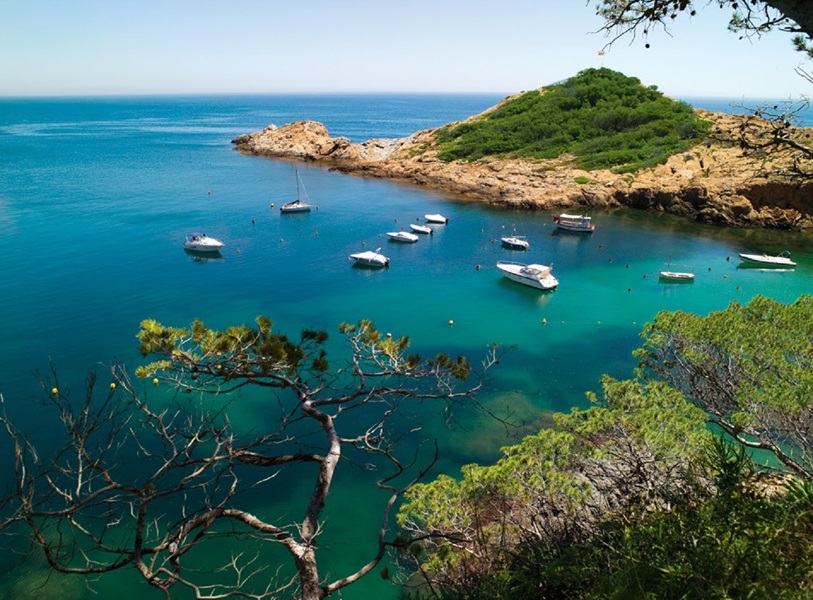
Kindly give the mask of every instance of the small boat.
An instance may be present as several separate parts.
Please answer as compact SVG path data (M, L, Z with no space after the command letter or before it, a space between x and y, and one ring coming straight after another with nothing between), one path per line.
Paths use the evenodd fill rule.
M305 188L298 171L296 169L297 193L297 199L291 202L282 205L280 208L281 213L289 213L310 212L312 206L307 195ZM300 198L300 194L304 196L304 201Z
M427 214L423 216L427 222L433 223L444 224L448 223L448 219L440 214Z
M583 215L572 215L563 213L563 214L553 216L553 220L559 229L578 232L594 232L595 226L592 222L591 217Z
M199 252L219 252L224 245L222 242L214 238L208 236L204 233L196 232L191 232L185 237L184 244L184 249Z
M659 272L659 277L661 280L675 282L693 282L696 274L689 272L681 272L664 270Z
M516 282L541 290L553 290L557 287L559 282L552 274L552 266L547 266L539 264L527 264L512 262L507 262L499 261L497 266L504 276Z
M388 232L387 234L391 240L401 242L413 243L418 241L418 236L414 234L408 232L402 231L396 232Z
M523 236L509 236L507 237L502 237L501 241L504 246L514 249L527 250L530 245L526 238Z
M659 271L659 279L664 281L688 283L694 281L695 275L692 271L679 271L671 269L673 266L670 260L667 264L665 269ZM680 265L673 265L676 267L680 267Z
M410 224L410 228L414 231L418 233L425 234L432 234L433 232L432 228L423 225L415 224Z
M776 256L764 254L759 255L757 254L739 253L739 258L745 263L763 266L764 267L792 267L798 264L790 259L790 253L785 251Z
M374 251L367 251L351 254L349 258L355 261L356 264L373 267L387 267L389 264L389 258L381 254L380 253L380 247Z

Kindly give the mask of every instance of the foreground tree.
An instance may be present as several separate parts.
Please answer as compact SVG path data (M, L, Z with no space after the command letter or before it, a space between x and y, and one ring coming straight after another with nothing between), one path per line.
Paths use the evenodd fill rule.
M733 11L729 23L729 29L746 35L758 35L776 30L795 34L793 41L796 48L813 56L810 44L813 33L813 6L806 0L708 0L704 2L694 2L690 0L602 0L597 6L597 13L605 19L605 30L616 34L615 40L623 36L640 34L646 39L654 25L668 30L668 25L682 13L694 16L698 5L703 6L715 4Z
M766 450L774 454L784 466L797 476L809 481L813 480L813 336L813 297L805 295L792 304L783 304L758 295L745 306L733 302L726 310L712 313L705 317L683 312L661 312L645 329L646 342L638 353L646 376L658 378L680 390L708 413L711 422L748 448Z
M503 458L494 466L467 465L459 482L447 476L411 489L399 514L399 522L414 541L403 556L422 574L421 586L439 598L449 593L467 597L472 590L479 590L482 597L526 597L522 595L498 594L488 586L512 568L523 548L532 549L537 564L571 546L593 538L610 519L629 524L656 510L664 510L676 503L686 503L706 493L711 484L699 466L709 436L702 411L684 400L680 393L660 383L643 384L633 381L618 381L604 377L602 398L591 395L592 408L554 416L558 429L544 430L514 446L502 448Z
M256 327L242 326L215 332L196 320L188 331L145 320L138 335L142 354L158 360L137 370L137 376L172 383L181 392L172 402L147 402L121 366L112 369L113 381L104 398L98 398L96 377L91 375L83 401L79 403L60 391L55 380L48 381L49 397L65 428L65 442L48 459L15 425L4 409L2 423L14 449L15 490L4 502L8 511L1 530L30 538L58 572L96 576L125 568L135 568L144 580L170 598L172 589L184 588L196 598L273 598L290 594L310 600L323 598L358 580L376 566L386 553L389 510L404 491L425 475L435 456L415 450L405 459L397 453L399 441L421 429L397 423L403 400L420 397L448 406L471 396L481 385L483 373L497 361L492 348L476 375L465 357L436 356L427 360L406 353L410 339L382 335L367 321L339 327L351 349L348 364L332 371L327 361L325 332L304 330L298 342L273 332L271 320L260 316ZM353 572L327 582L317 560L318 539L324 525L324 511L340 461L349 458L379 470L378 487L387 493L378 540L371 540L369 560ZM259 388L269 391L261 419L274 425L241 434L229 420L229 403L240 389ZM273 507L275 484L287 476L293 481L313 477L310 497L302 500L298 520ZM216 578L203 574L201 564L222 553L229 548ZM291 570L276 566L284 556L267 551L270 542L290 558Z

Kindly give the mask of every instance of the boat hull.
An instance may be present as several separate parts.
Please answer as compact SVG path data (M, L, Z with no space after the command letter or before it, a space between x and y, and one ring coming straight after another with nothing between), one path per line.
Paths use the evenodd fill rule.
M348 258L354 261L356 265L380 268L389 266L389 258L380 253L380 247L374 251L367 251L351 254Z
M417 233L426 234L432 234L433 230L430 227L426 226L411 224L410 226L411 230Z
M560 230L583 233L591 233L594 231L595 227L591 220L591 217L580 215L574 215L562 214L554 217L554 221Z
M219 252L224 245L222 242L214 238L209 237L201 233L193 233L188 235L184 241L184 249L195 252L212 253Z
M557 288L559 282L550 272L550 268L542 265L524 265L517 263L506 263L498 262L497 266L504 276L512 281L519 283L526 286L545 291L551 291Z
M694 273L683 272L661 271L659 275L660 280L669 282L688 283L693 282L695 278Z
M388 232L387 234L392 241L404 243L413 243L418 241L418 236L407 232Z
M442 224L448 223L448 219L442 215L438 214L426 214L424 217L427 222Z
M506 238L501 238L501 241L504 246L511 249L522 250L527 250L529 247L529 242L523 239L514 237L508 237Z
M780 268L795 267L796 263L790 260L788 257L782 256L759 255L742 253L738 255L744 263L765 267L776 267Z
M292 213L311 212L311 205L300 203L295 204L286 204L279 208L282 213Z

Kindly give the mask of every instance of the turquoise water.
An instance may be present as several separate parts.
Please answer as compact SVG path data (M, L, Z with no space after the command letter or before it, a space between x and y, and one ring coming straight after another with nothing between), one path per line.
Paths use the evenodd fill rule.
M272 317L279 330L295 336L302 326L324 328L336 337L337 324L369 317L384 331L409 335L417 352L463 352L477 360L492 342L512 347L491 376L481 400L490 410L514 418L519 428L508 430L472 410L460 409L449 429L439 411L426 406L413 416L427 434L439 437L442 456L436 472L456 473L463 463L494 461L500 447L545 424L550 413L584 404L584 392L596 389L601 373L629 377L641 327L660 310L687 310L703 314L761 293L786 302L812 290L813 246L809 235L766 231L735 231L694 224L667 215L620 211L592 213L597 230L591 235L556 233L549 213L506 212L409 186L345 176L315 166L243 156L233 151L230 140L240 134L304 118L325 122L331 134L359 141L374 137L398 137L474 114L494 104L501 96L345 96L0 100L0 332L0 389L15 417L42 438L51 435L34 372L57 368L61 388L81 392L86 372L101 363L139 363L135 335L144 317L183 327L198 317L214 328L251 321L260 313ZM369 476L347 464L330 503L325 542L332 574L341 575L370 556L382 496L368 492ZM502 279L494 265L499 260L552 263L561 286L553 293L537 292ZM385 235L432 211L446 214L450 223L410 246L389 242ZM738 268L737 252L790 250L800 265L794 270L773 272ZM182 250L183 235L199 229L227 243L221 259L200 260ZM133 576L118 576L99 583L100 597L153 598ZM232 409L237 428L268 422L262 398L249 394ZM294 197L297 166L316 210L309 214L280 216L278 206ZM694 284L660 284L656 273L668 261L692 266L698 275ZM378 247L392 260L389 270L354 269L348 254ZM291 503L311 481L291 480L251 501L262 507L268 498ZM395 595L389 585L374 574L342 595L346 598ZM502 249L498 239L509 232L527 236L532 245L527 253ZM726 111L728 101L705 101L703 107ZM27 572L18 569L4 580L7 587Z

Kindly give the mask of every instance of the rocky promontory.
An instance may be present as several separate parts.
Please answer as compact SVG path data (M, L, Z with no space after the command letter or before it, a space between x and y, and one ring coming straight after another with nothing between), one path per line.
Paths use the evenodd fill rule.
M262 131L237 137L233 141L236 150L246 154L301 161L314 161L346 174L397 180L443 192L459 198L480 201L515 209L570 210L625 207L668 212L709 224L794 230L813 230L813 184L790 177L792 158L787 155L745 156L735 136L745 117L698 110L699 116L712 123L713 137L685 152L671 156L665 164L631 173L618 174L608 170L585 171L575 167L570 155L547 160L487 158L475 161L443 161L437 158L435 129L425 130L401 139L375 139L356 144L343 137L331 137L324 125L311 121L294 122L280 127L271 125Z

